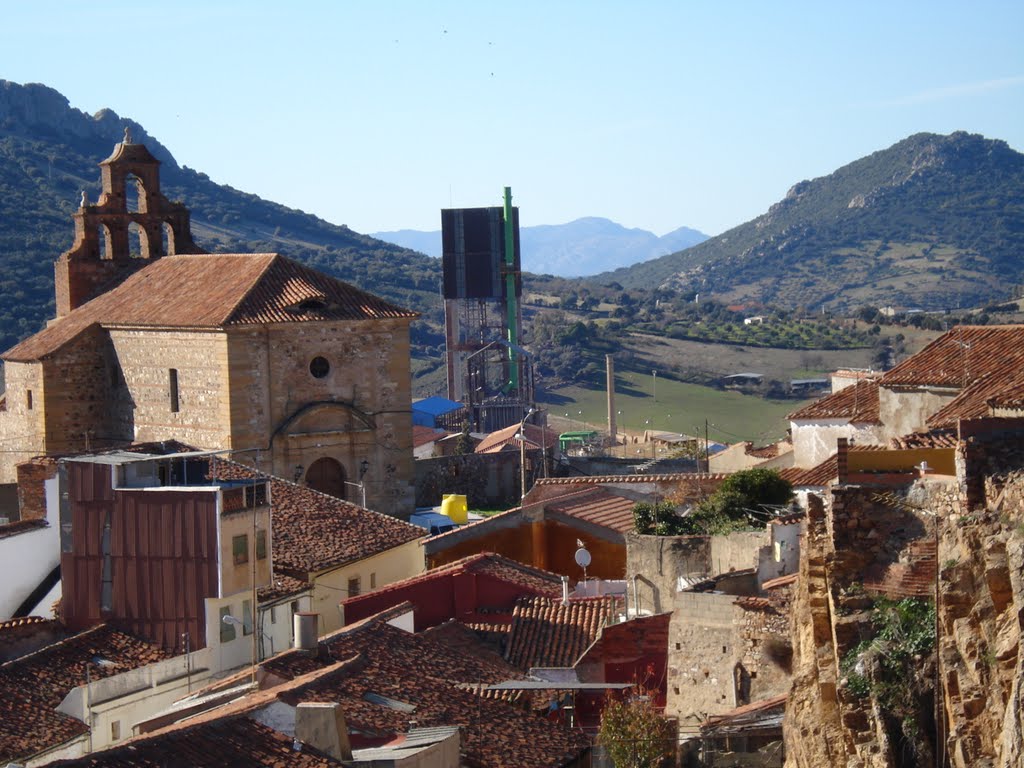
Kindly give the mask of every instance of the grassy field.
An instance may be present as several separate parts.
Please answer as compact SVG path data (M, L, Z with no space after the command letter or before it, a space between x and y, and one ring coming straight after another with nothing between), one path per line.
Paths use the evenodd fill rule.
M678 382L661 377L657 381L657 400L654 399L654 376L627 372L616 376L616 410L622 413L616 417L620 428L638 432L648 429L703 435L705 418L709 423L709 439L730 443L740 440L751 440L759 444L770 442L783 436L788 426L786 415L802 406L807 400L775 401L728 391ZM558 429L607 429L605 391L574 386L545 393L541 406L549 410L552 426Z

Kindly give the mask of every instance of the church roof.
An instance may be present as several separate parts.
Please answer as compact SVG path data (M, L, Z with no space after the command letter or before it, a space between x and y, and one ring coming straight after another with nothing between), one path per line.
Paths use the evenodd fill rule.
M275 253L259 254L210 254L176 255L159 258L121 283L8 350L2 357L7 361L28 362L46 358L91 326L111 326L195 328L221 328L234 325L341 320L367 320L416 317L415 313Z

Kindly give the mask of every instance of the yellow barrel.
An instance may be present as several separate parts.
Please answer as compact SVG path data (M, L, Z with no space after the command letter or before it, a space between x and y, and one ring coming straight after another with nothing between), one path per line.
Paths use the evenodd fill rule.
M468 512L467 497L462 494L444 494L442 498L441 513L450 518L452 522L458 525L465 525L468 521Z

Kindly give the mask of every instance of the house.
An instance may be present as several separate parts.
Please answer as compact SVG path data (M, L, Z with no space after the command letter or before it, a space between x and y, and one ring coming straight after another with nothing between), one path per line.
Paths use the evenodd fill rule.
M1024 368L1024 326L958 326L934 340L919 352L878 377L867 376L845 377L856 382L848 385L790 415L796 467L814 467L833 453L839 438L862 444L885 445L891 441L912 434L953 427L957 419L1011 418L1018 412L1014 393L1021 385ZM1000 407L1003 402L1012 406L1006 410Z
M793 465L794 455L792 442L788 439L756 448L750 441L736 443L708 457L709 470L714 473L731 472L754 468L780 469Z
M413 424L412 438L414 459L423 459L430 458L435 455L436 445L437 441L447 436L447 432L430 427Z
M303 706L333 702L343 718L352 752L380 747L424 728L459 728L461 743L461 764L470 768L583 768L590 765L590 746L587 737L514 704L522 695L485 693L482 689L515 676L515 669L492 654L465 653L441 641L432 631L415 634L409 631L408 603L321 637L314 647L295 649L262 662L257 672L258 691L224 688L238 681L224 681L218 689L209 689L141 726L143 730L187 727L188 719L211 722L240 715L298 739Z
M409 326L415 314L277 254L203 254L190 237L188 211L160 194L159 163L143 146L125 139L101 165L103 192L95 205L84 199L74 215L75 243L55 262L57 319L3 354L7 388L0 409L0 436L5 446L0 482L14 483L16 465L38 455L68 454L145 441L180 440L204 449L244 451L265 473L300 479L323 492L349 499L358 488L372 507L403 516L413 508ZM133 257L131 233L138 234L138 258Z
M49 506L37 505L22 515L22 519L0 525L0 572L5 586L0 596L0 621L30 615L49 615L51 607L60 593L54 591L59 579L60 552L59 527L55 502ZM31 467L26 466L23 475L45 464L38 461ZM56 468L44 468L44 475Z
M504 616L509 624L517 601L524 596L558 597L561 593L562 581L556 574L531 567L494 553L485 552L469 556L365 594L341 599L341 606L344 624L351 624L407 602L414 604L414 629L418 632L453 619L469 623L494 622Z
M202 685L211 675L208 650L175 657L164 648L106 623L65 637L0 664L0 763L14 762L27 766L45 765L60 757L74 757L129 737L134 719L153 714L188 692L191 685ZM0 626L0 642L8 632Z

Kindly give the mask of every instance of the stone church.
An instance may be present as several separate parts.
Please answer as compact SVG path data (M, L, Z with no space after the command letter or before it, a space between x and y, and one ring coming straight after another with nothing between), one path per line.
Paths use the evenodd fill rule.
M166 199L160 192L159 161L128 136L102 164L102 195L94 205L84 195L75 217L75 242L55 263L56 317L47 327L2 354L7 387L0 405L0 483L15 483L17 464L36 456L100 450L133 442L175 440L203 449L225 450L235 460L359 503L383 512L405 516L413 510L413 472L409 327L415 314L277 254L206 254L191 239L188 209Z

